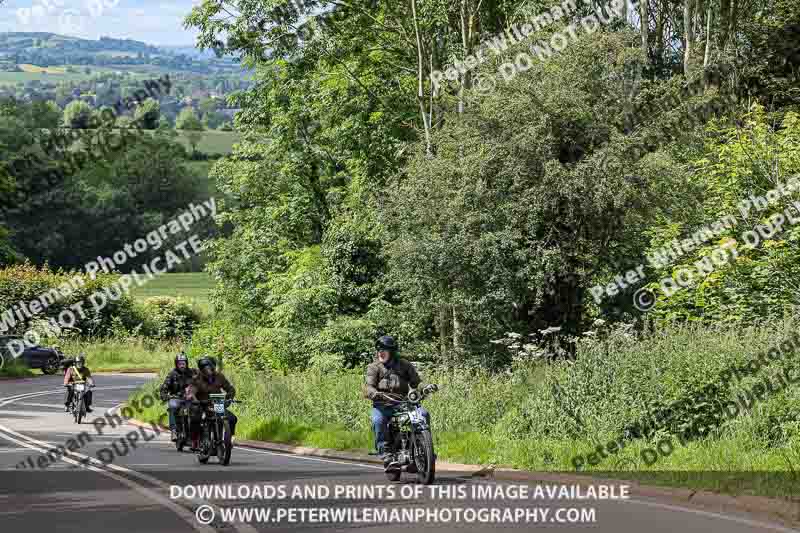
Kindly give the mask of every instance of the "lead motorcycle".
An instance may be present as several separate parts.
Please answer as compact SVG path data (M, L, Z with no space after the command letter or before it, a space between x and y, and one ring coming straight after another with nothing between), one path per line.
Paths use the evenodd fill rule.
M72 400L70 406L70 412L73 416L76 423L80 424L87 413L84 395L90 389L94 387L94 383L90 381L77 381L72 384L73 389Z
M391 481L398 481L403 472L416 474L417 482L428 485L435 481L435 455L431 430L426 422L421 410L421 402L427 397L438 390L438 386L432 384L424 387L422 391L411 389L408 393L405 400L400 400L383 393L378 393L392 405L394 412L389 422L386 438L386 448L400 465L400 469L386 472L387 478Z

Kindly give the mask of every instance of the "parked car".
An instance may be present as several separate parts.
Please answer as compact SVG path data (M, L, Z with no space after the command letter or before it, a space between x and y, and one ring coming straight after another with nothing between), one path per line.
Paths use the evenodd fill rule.
M0 336L0 355L9 358L15 358L30 368L35 369L41 369L44 374L51 375L59 371L64 357L58 350L31 344L25 341L22 337L14 336ZM21 344L24 348L22 354L16 356L16 352Z

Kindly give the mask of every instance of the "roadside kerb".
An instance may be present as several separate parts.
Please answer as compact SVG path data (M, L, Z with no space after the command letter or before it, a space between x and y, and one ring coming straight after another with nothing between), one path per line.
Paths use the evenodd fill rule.
M634 480L595 477L587 475L536 472L505 468L497 468L492 465L484 466L437 462L436 470L442 472L463 472L473 478L488 479L494 481L514 481L528 483L544 482L558 484L575 484L587 487L599 484L614 484L625 483L630 486L629 495L644 498L657 498L661 501L667 500L674 505L690 509L699 509L721 513L744 512L784 524L788 527L800 526L800 502L790 502L758 496L733 496L683 488L671 488L643 485ZM379 458L361 453L290 445L279 443L247 440L234 437L234 446L286 453L296 455L372 464L383 464ZM150 427L150 424L129 418L126 423L140 427Z

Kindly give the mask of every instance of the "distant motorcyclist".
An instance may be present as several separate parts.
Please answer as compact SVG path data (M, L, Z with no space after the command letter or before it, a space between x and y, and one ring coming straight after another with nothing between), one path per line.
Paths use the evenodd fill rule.
M223 374L216 370L216 361L211 357L206 355L198 360L198 370L193 379L189 389L188 397L200 401L209 401L209 394L218 394L224 391L227 395L225 399L234 399L236 390ZM196 450L199 446L199 422L201 418L202 412L193 408L191 429L192 439L192 448ZM225 413L230 425L231 435L235 435L235 427L238 419L235 415L226 409Z
M177 426L176 414L183 406L186 400L185 399L186 388L191 385L197 371L194 369L189 368L189 362L188 357L183 353L179 353L174 359L174 368L166 377L160 388L160 396L161 400L168 403L169 424L171 432L171 437L173 442L177 440L176 428Z
M69 407L72 401L73 395L73 387L74 383L84 382L92 386L94 385L94 381L91 375L91 371L86 365L86 359L84 354L81 354L75 358L74 363L66 369L63 383L66 388L64 402L65 408L65 412L69 412ZM88 388L84 393L84 401L87 413L91 413L92 393Z
M385 439L386 427L396 408L390 402L383 399L383 394L388 394L399 399L406 396L411 388L416 389L422 381L414 366L406 360L398 357L399 346L394 338L390 336L382 336L376 342L376 360L367 367L365 383L365 396L373 402L372 417L372 427L375 437L375 447L378 454L382 456L386 470L391 470L400 467L395 458L384 450L386 444ZM429 425L430 417L428 412L422 408L423 415Z

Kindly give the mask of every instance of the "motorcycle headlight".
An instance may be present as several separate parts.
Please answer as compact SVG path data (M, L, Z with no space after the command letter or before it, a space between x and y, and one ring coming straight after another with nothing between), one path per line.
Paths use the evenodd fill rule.
M411 390L408 394L408 400L412 402L416 402L419 401L420 397L419 393L415 390Z

